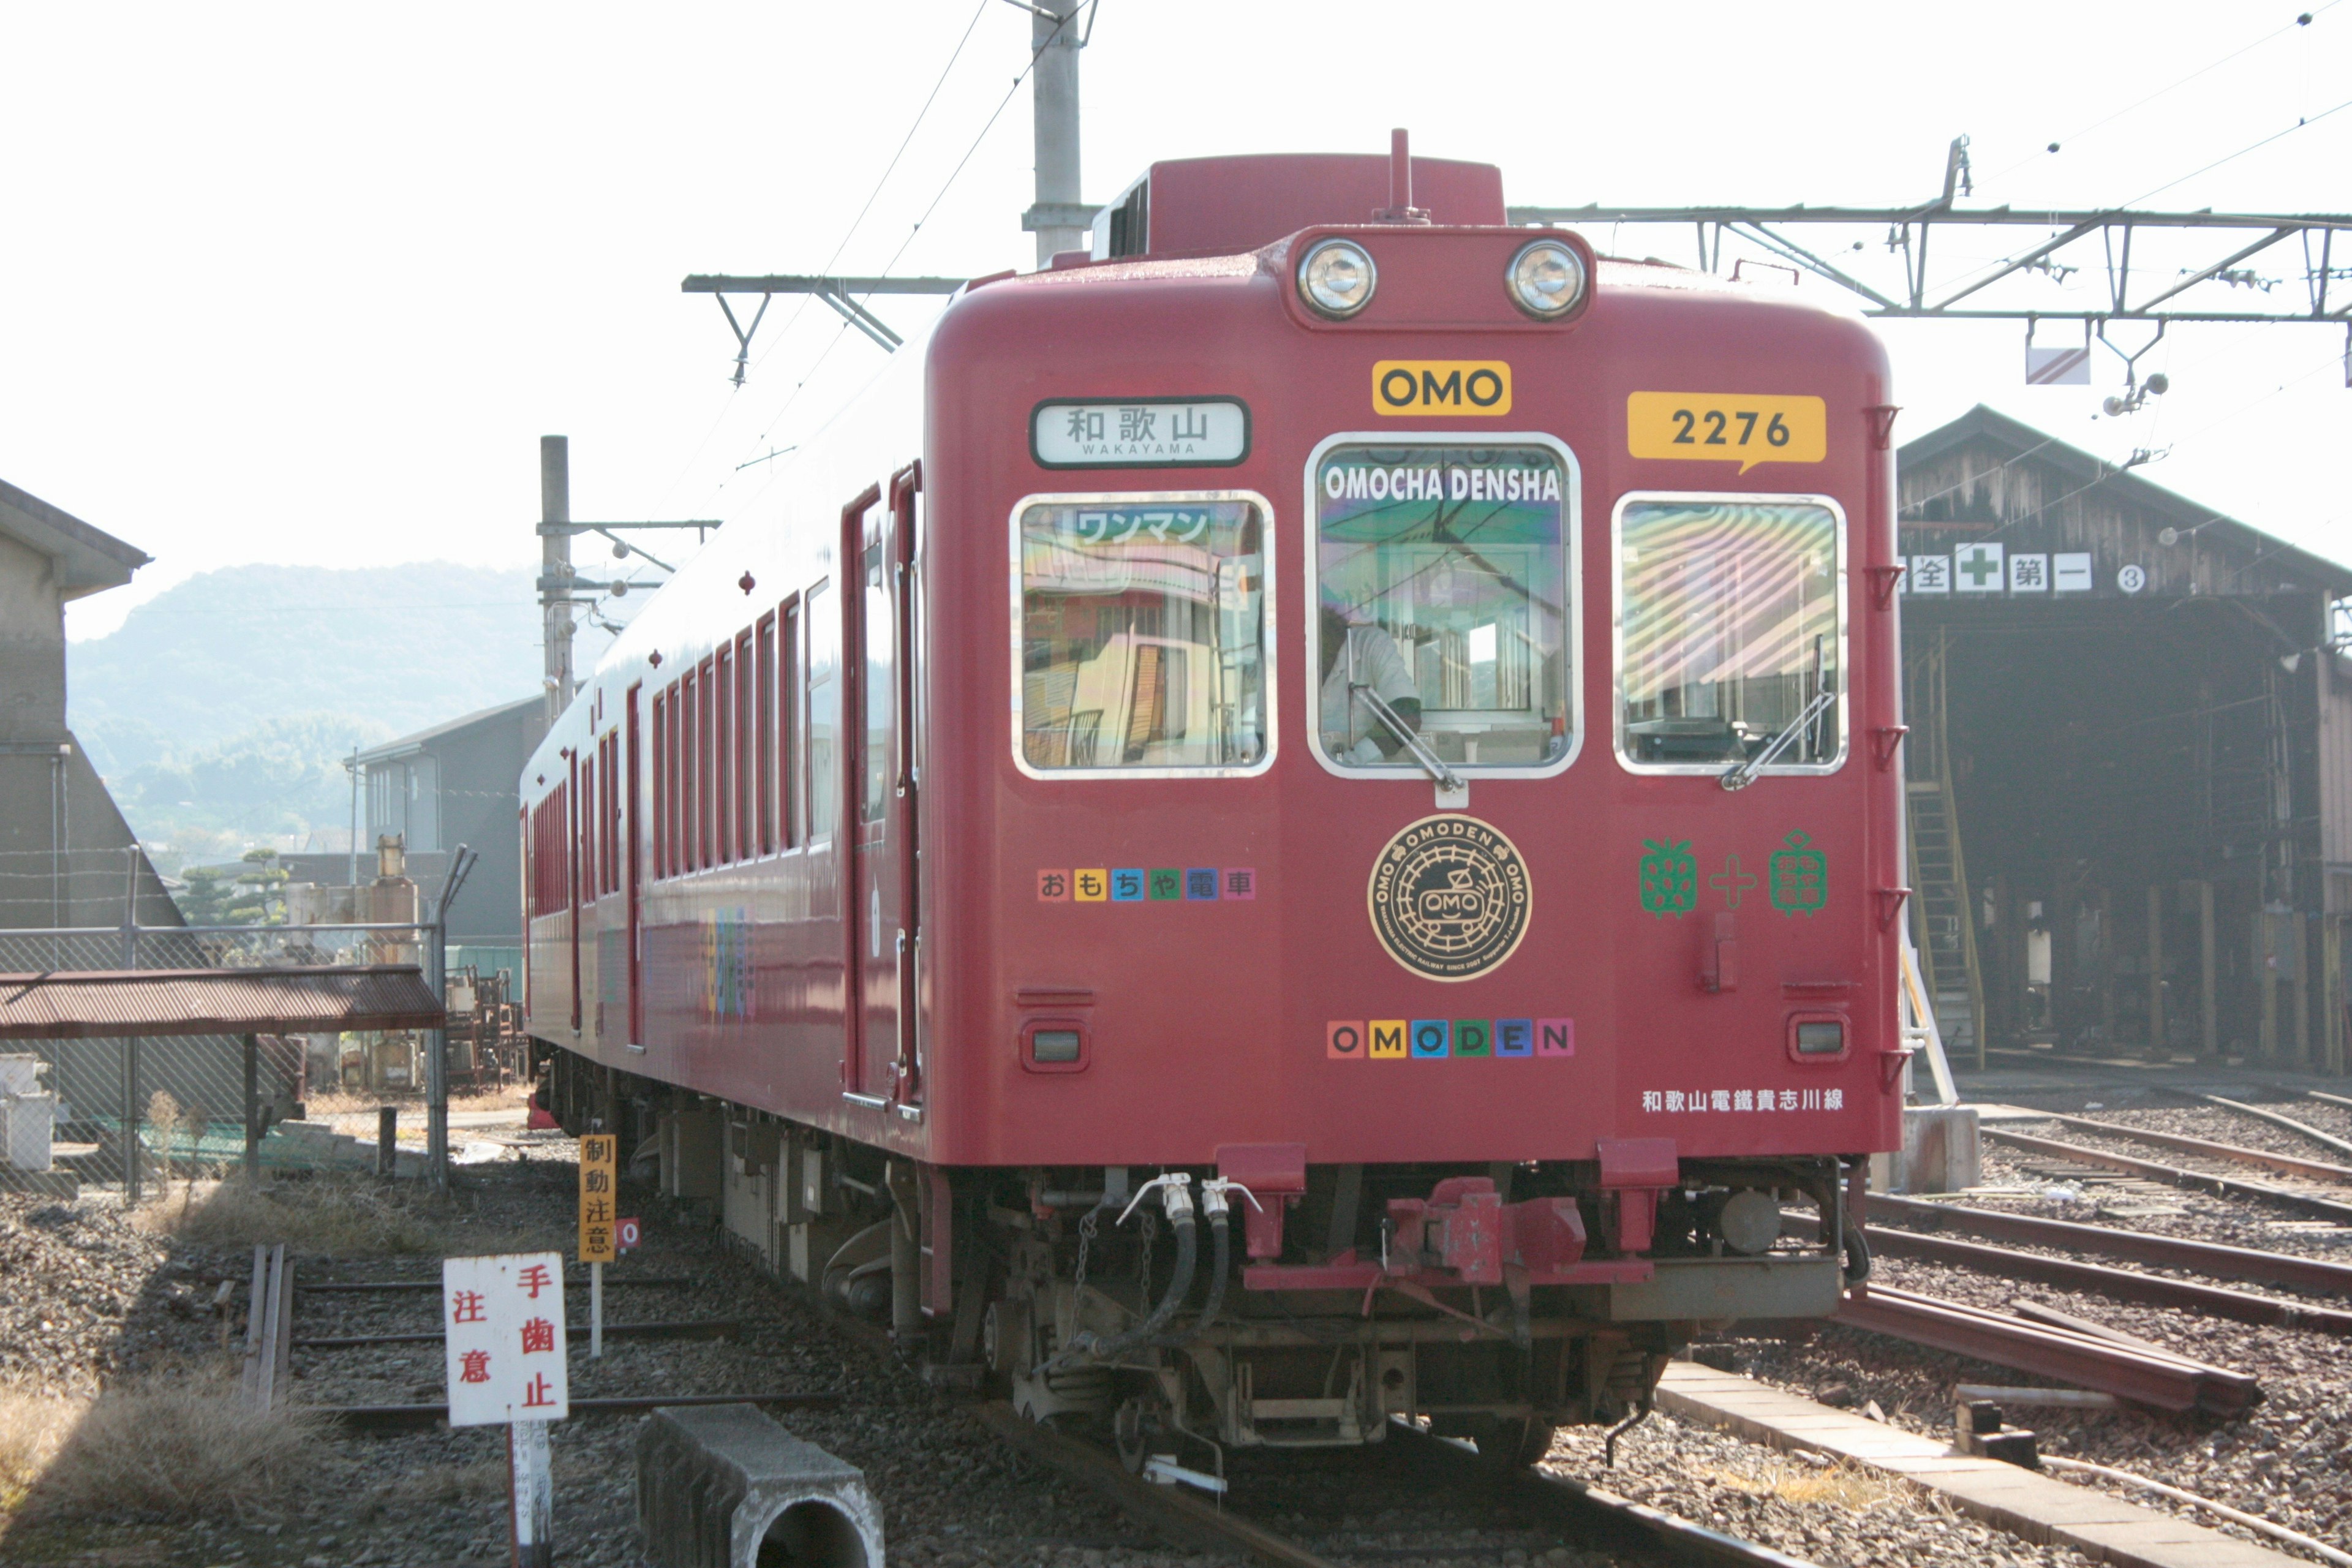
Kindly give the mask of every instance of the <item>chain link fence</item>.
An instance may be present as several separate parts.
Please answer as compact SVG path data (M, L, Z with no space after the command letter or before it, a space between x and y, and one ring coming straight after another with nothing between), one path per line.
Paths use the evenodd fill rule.
M88 1184L120 1187L133 1203L151 1182L217 1175L247 1156L249 1117L257 1134L284 1122L305 1136L262 1136L255 1155L259 1165L314 1166L362 1159L339 1124L339 1107L373 1140L374 1105L408 1100L446 1129L446 1079L431 1069L441 1030L328 1035L259 1036L252 1046L234 1035L0 1041L0 1057L33 1057L40 1085L55 1095L54 1154L58 1167ZM0 930L0 974L62 971L184 970L359 964L417 964L432 984L437 976L433 925L152 927Z

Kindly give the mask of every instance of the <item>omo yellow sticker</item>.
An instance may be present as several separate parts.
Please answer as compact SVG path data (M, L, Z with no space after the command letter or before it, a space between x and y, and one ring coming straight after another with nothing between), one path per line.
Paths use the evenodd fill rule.
M1495 416L1508 414L1512 405L1511 369L1507 362L1392 361L1377 362L1372 370L1372 401L1376 413L1382 416Z
M1818 463L1826 456L1826 412L1824 399L1813 396L1634 392L1628 397L1628 439L1630 454L1634 458L1738 462L1741 473L1762 462Z

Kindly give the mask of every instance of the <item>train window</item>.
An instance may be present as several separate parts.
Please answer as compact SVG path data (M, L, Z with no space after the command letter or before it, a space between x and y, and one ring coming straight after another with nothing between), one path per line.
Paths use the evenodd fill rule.
M835 679L840 651L840 625L836 603L826 584L821 583L807 592L807 765L808 840L812 845L828 841L835 831L841 765L837 746L841 708L838 680Z
M773 792L774 769L775 652L776 617L772 614L761 618L757 629L755 715L751 729L756 764L753 786L757 800L757 852L764 857L777 848Z
M1844 754L1844 519L1828 499L1688 494L1626 497L1619 505L1616 533L1617 570L1618 748L1626 765L1640 771L1723 773L1728 766L1774 773L1823 773L1838 767Z
M896 631L889 567L879 536L868 540L861 560L864 595L859 615L864 648L860 683L863 717L861 822L881 820L892 796L892 735L896 689L895 660Z
M667 702L666 691L656 691L651 703L652 811L653 832L649 835L651 874L656 880L666 875L667 861L666 844L667 790L666 774Z
M778 676L779 706L777 730L778 818L780 844L787 849L803 842L798 816L801 796L795 767L800 752L802 639L802 616L798 601L786 604L781 616Z
M735 831L728 845L730 858L750 859L758 852L755 832L758 811L754 792L754 761L763 751L756 719L754 654L751 631L740 632L734 645L736 674L733 714L730 728L733 736L734 760L730 784L735 805Z
M1580 717L1573 666L1577 489L1574 458L1558 444L1529 437L1508 444L1326 442L1310 466L1318 619L1306 630L1317 689L1317 755L1335 771L1385 775L1434 766L1508 776L1547 774L1567 765L1576 746Z
M735 859L735 725L737 704L736 660L731 647L721 646L715 656L716 668L714 743L714 817L716 832L713 862L723 863Z
M1033 498L1014 509L1017 763L1033 776L1133 776L1160 773L1248 774L1270 766L1273 750L1266 691L1271 660L1269 508L1263 499L1239 491Z
M697 702L697 753L695 761L698 781L696 813L697 853L694 863L700 868L709 868L721 861L716 813L720 776L718 768L725 754L719 748L718 719L724 710L719 701L715 655L701 661Z

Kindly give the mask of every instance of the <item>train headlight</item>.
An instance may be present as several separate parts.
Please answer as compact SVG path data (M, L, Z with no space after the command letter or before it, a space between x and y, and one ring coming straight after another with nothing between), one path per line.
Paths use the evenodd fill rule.
M1373 260L1361 247L1343 239L1329 239L1314 246L1301 260L1297 276L1301 297L1318 312L1332 319L1345 319L1360 311L1372 297L1377 280Z
M1507 272L1507 285L1513 302L1528 314L1541 320L1555 320L1572 310L1583 299L1588 283L1584 263L1573 247L1556 240L1546 239L1528 244L1516 253Z

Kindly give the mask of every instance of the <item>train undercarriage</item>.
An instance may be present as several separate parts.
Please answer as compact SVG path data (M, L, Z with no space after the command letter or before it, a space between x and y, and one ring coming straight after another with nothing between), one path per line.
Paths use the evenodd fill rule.
M1695 1335L1739 1319L1825 1316L1867 1261L1847 1214L1849 1168L1833 1157L1676 1163L1670 1148L1601 1148L1601 1160L1503 1165L1307 1165L1295 1145L1222 1150L1215 1169L926 1167L836 1135L595 1066L566 1050L538 1045L543 1101L568 1131L613 1128L667 1196L700 1203L762 1267L890 1330L935 1382L1002 1393L1031 1418L1080 1427L1114 1445L1133 1467L1154 1456L1213 1474L1232 1449L1349 1446L1381 1441L1391 1418L1422 1418L1502 1465L1533 1462L1559 1425L1630 1423L1646 1411L1667 1359Z

